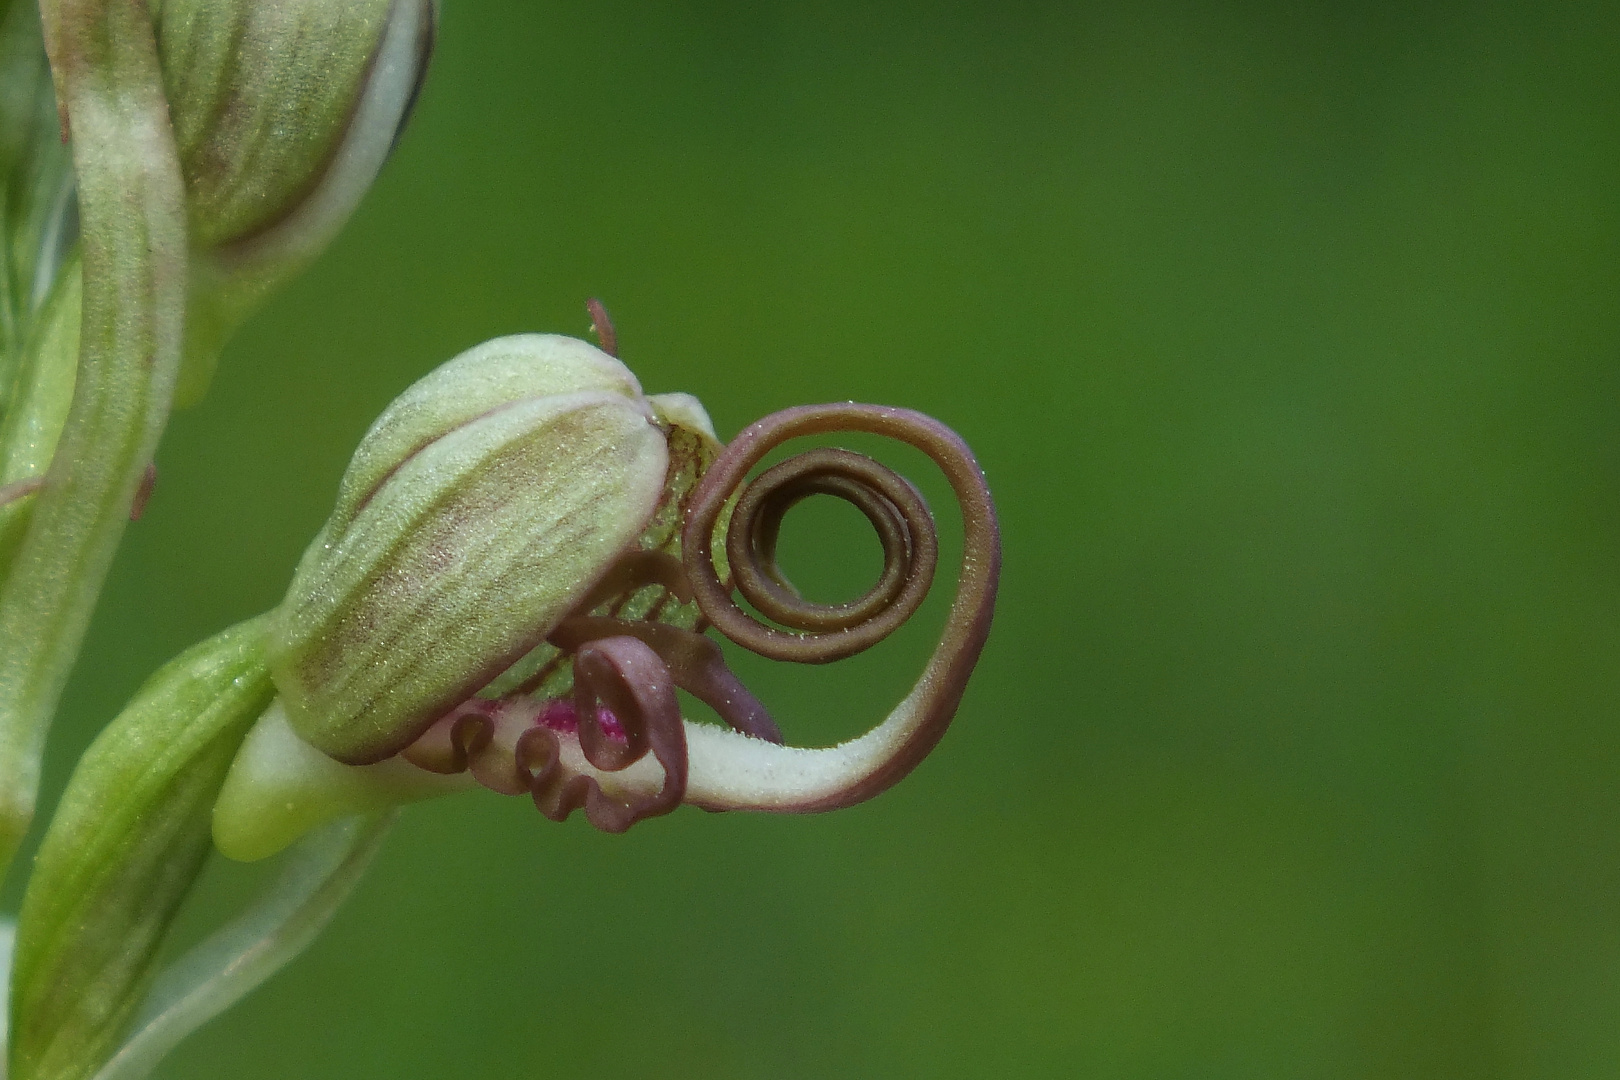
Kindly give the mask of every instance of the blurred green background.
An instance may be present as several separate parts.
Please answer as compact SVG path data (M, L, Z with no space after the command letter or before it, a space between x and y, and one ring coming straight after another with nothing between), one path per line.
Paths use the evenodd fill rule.
M148 516L129 531L52 746L51 794L79 750L149 671L188 644L276 602L364 427L410 381L477 340L521 330L585 331L584 298L604 296L645 387L698 393L723 435L788 404L850 398L916 406L956 426L980 454L1004 513L1006 568L995 633L952 732L910 780L870 805L817 819L679 813L616 838L546 822L518 801L470 795L410 809L361 889L310 953L171 1057L160 1077L623 1077L1572 1078L1620 1076L1620 64L1620 8L1611 3L808 3L446 1L437 61L411 131L341 242L233 341L209 399L173 422ZM809 671L746 670L792 734L813 742L862 731L902 694L929 642L928 626L847 665ZM789 568L823 593L854 590L877 556L850 516L819 506L790 523ZM189 919L202 927L245 886L221 871Z

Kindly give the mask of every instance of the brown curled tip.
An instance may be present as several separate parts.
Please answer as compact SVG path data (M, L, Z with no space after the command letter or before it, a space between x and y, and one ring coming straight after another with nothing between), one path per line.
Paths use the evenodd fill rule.
M407 761L430 772L452 774L470 771L476 781L486 788L507 795L525 794L530 790L531 778L515 761L515 745L530 722L529 714L509 703L474 698L436 722L402 753Z
M891 787L928 754L950 723L989 631L999 577L1000 539L994 504L979 466L964 441L941 422L916 411L851 402L797 407L773 414L744 429L711 466L689 501L682 538L683 560L696 602L713 627L738 644L770 658L818 664L850 656L886 637L912 614L928 589L939 553L932 516L914 486L874 461L847 451L813 450L789 459L747 483L748 472L772 450L790 439L850 431L890 437L919 449L936 463L953 489L963 520L963 555L956 593L939 641L912 693L872 737L845 746L871 745L876 755L855 765L837 783L781 786L769 773L755 774L733 789L723 775L705 775L690 801L712 808L748 808L787 812L814 812L854 805ZM787 509L810 494L830 494L855 504L872 524L884 548L884 572L866 596L847 605L819 605L804 601L783 577L775 558L776 537ZM713 557L715 532L729 500L741 490L724 539L734 585L722 581ZM735 586L775 627L748 615L731 596Z
M621 635L593 640L579 648L574 656L575 697L540 703L525 698L472 699L438 720L401 754L415 766L441 775L469 772L479 784L502 795L530 795L539 811L558 822L582 807L593 826L608 832L622 832L641 819L670 812L683 801L688 771L687 748L672 675L653 649L635 638ZM604 790L597 774L623 771L650 753L663 771L661 785L655 792L626 784L633 794L621 799ZM578 748L565 753L565 740Z
M484 707L487 703L474 699L437 721L402 752L402 756L412 764L427 771L442 775L458 774L467 770L470 755L479 751L490 741L494 723Z
M654 651L636 638L621 636L597 640L579 649L575 657L575 713L578 718L577 741L590 766L607 773L624 769L650 752L663 770L663 782L658 791L620 801L603 791L598 779L569 770L564 762L557 734L541 726L526 731L517 745L517 761L533 775L532 792L537 808L553 820L563 820L575 809L583 807L590 822L601 831L619 833L643 818L670 813L683 799L687 776L687 748L672 676ZM621 740L603 730L601 708L608 709L620 724Z
M617 636L632 636L646 645L662 660L676 685L710 706L727 726L745 735L780 745L783 741L780 730L762 703L753 695L727 665L718 644L697 632L662 623L583 616L566 619L549 634L548 642L567 653L594 641Z
M925 500L907 480L867 456L840 449L814 449L787 459L745 484L746 473L773 448L792 438L842 431L863 431L897 438L929 453L954 483L962 479L971 498L983 484L970 453L954 433L934 419L909 410L845 403L784 410L753 424L736 438L711 466L689 504L683 537L685 566L697 603L716 629L739 644L771 659L822 664L849 657L884 639L914 614L930 587L938 558L937 531ZM862 598L845 604L818 604L805 600L787 582L775 559L780 525L789 508L813 494L833 495L852 504L869 519L883 547L884 568L876 584ZM712 557L711 539L728 498L742 487L726 536L726 552L736 589L766 618L779 625L770 626L745 613L722 583ZM982 511L973 520L995 521L985 490Z
M848 657L884 639L914 614L929 590L937 563L938 545L933 519L922 497L908 481L871 458L845 450L827 448L804 452L762 473L742 490L727 537L727 554L737 590L765 617L803 635L790 639L794 655L777 657L805 662L827 662ZM781 522L792 506L815 493L835 496L852 504L866 516L880 539L885 565L877 583L862 597L850 603L820 604L807 601L784 579L775 557Z
M618 345L615 327L602 301L597 298L589 298L586 305L591 318L593 332L598 340L600 349L611 356L618 358Z

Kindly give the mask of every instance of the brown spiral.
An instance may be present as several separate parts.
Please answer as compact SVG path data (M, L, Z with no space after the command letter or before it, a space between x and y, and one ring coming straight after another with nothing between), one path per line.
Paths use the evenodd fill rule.
M796 455L745 483L747 472L777 445L802 436L855 431L891 437L921 449L943 469L963 507L967 548L962 586L980 608L992 603L999 549L994 510L978 466L963 441L939 421L910 410L852 403L840 403L787 409L756 422L739 435L709 469L691 501L683 535L684 564L695 598L712 625L730 639L768 658L821 664L854 655L886 637L914 613L930 587L938 558L937 534L931 513L918 490L898 474L866 456L839 449L815 449ZM819 604L807 601L788 585L776 562L777 539L783 517L792 506L813 494L833 495L852 504L867 517L883 546L884 568L876 584L862 597L846 604ZM728 499L741 488L725 539L734 586L772 626L750 616L733 600L714 563L711 541Z
M906 620L927 592L939 554L933 519L915 488L897 474L863 456L844 451L813 450L773 467L744 487L749 471L776 447L796 437L859 431L900 440L928 454L949 481L963 517L963 552L955 595L938 643L911 694L892 717L900 716L899 740L876 767L861 772L838 790L770 807L782 812L813 812L854 805L892 786L928 754L950 723L989 632L999 578L1001 553L997 515L983 473L965 442L941 422L915 411L849 402L798 407L772 414L744 429L710 467L689 503L682 540L683 560L695 600L710 623L732 641L769 658L819 664L850 656L876 643ZM802 600L784 581L774 556L782 516L795 502L818 492L846 499L867 515L884 547L885 569L869 593L848 605L815 605ZM715 566L712 543L726 504L741 489L724 541L736 588L777 627L753 618L737 604Z

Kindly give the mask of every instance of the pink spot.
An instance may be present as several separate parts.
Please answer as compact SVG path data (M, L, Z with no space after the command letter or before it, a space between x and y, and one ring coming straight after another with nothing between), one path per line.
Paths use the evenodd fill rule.
M536 719L536 725L562 733L576 733L578 729L578 713L571 697L547 700L543 705ZM615 742L628 742L623 726L615 714L604 706L597 705L597 720L604 734Z

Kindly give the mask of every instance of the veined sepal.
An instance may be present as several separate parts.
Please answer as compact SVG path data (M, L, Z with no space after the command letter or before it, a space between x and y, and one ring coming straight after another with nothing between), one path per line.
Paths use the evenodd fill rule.
M269 628L269 663L292 730L317 750L348 764L371 764L399 752L442 715L469 698L536 647L559 620L577 607L646 529L663 497L670 459L667 427L626 367L583 341L550 335L525 335L486 342L442 366L402 394L365 436L344 478L332 516L307 551Z

